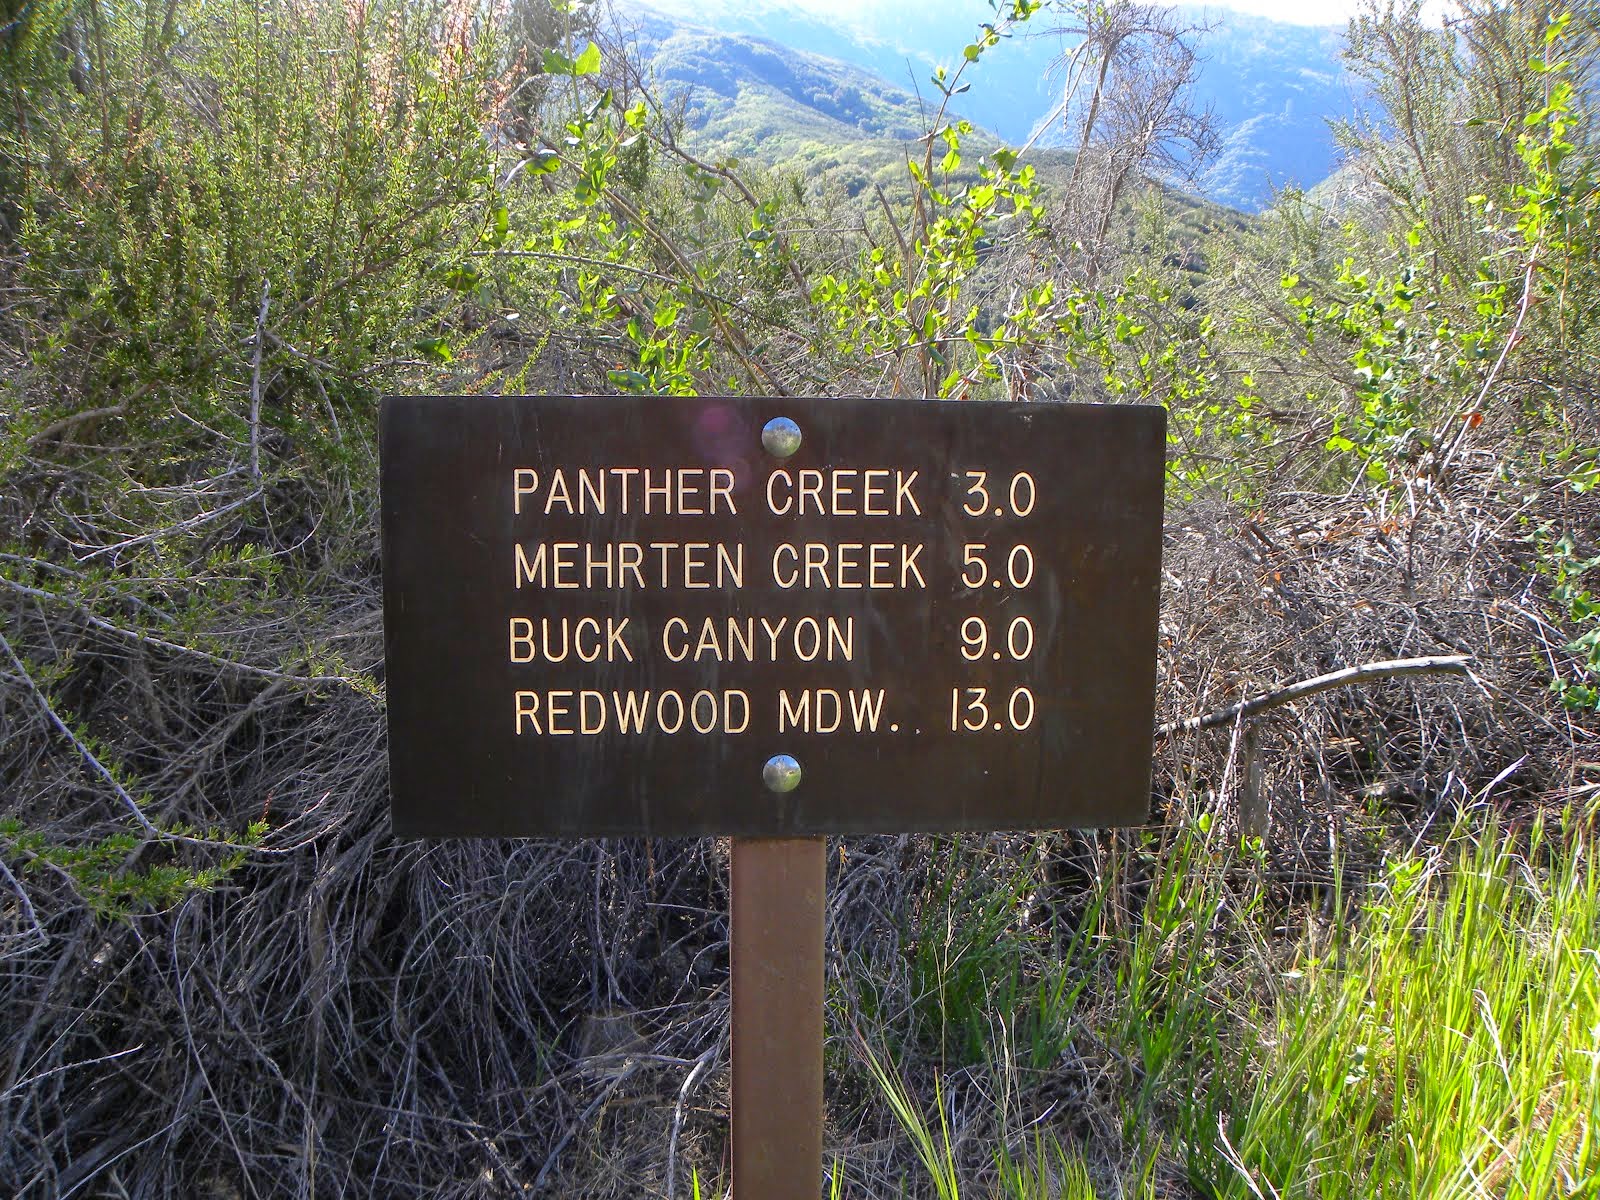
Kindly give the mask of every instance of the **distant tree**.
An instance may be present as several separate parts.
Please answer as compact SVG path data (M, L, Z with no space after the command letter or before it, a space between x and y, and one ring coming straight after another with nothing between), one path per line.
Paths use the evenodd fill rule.
M562 76L549 70L546 57L549 51L575 47L580 50L594 32L594 12L586 6L555 3L550 0L510 0L499 13L497 39L499 75L509 87L499 106L498 120L508 142L531 143L552 86L561 82Z
M1526 0L1459 0L1441 25L1425 17L1423 0L1369 0L1366 9L1350 22L1345 61L1366 86L1367 108L1356 119L1335 125L1336 138L1354 166L1397 211L1404 224L1420 231L1461 282L1471 283L1477 261L1495 245L1470 196L1501 196L1520 178L1525 167L1517 149L1525 118L1541 109L1548 82L1542 59L1551 6ZM1579 106L1592 91L1599 6L1588 0L1572 6L1567 57Z
M1085 283L1092 284L1106 266L1107 238L1117 206L1142 182L1192 179L1215 152L1218 139L1212 112L1195 106L1193 91L1201 63L1195 44L1209 27L1190 22L1170 8L1131 0L1070 0L1059 10L1065 19L1047 32L1069 46L1055 63L1064 76L1062 99L1057 111L1075 155L1069 182L1051 218L1060 238L1076 250L1072 257Z

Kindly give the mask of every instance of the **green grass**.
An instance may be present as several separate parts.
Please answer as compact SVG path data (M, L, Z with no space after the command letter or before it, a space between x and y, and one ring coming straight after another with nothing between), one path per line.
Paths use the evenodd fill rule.
M965 1029L1006 1028L1014 1044L989 1050L994 1063L1027 1064L1032 1053L1060 1047L1074 1023L1089 1026L1131 1066L1121 1102L1129 1178L1091 1176L1092 1146L1077 1147L1038 1127L1022 1136L1023 1153L1001 1147L977 1178L963 1178L947 1121L943 1084L935 1077L930 1118L889 1053L858 1042L867 1072L908 1139L926 1180L914 1191L947 1200L1087 1200L1099 1196L1157 1196L1156 1160L1182 1165L1198 1194L1230 1200L1542 1198L1600 1197L1600 886L1588 830L1574 820L1557 837L1538 822L1518 834L1495 825L1392 859L1334 935L1304 913L1301 947L1286 957L1281 947L1288 914L1269 910L1246 862L1223 863L1196 830L1125 853L1147 856L1149 895L1134 929L1113 929L1104 906L1091 910L1100 936L1072 941L1051 974L1016 959L1013 972L1056 996L1052 1021L1004 1022L1001 949L1024 953L1021 939L997 939L989 922L977 921L986 987L973 987L959 968L943 978L941 1020ZM988 1013L953 1010L962 1000Z
M1275 1027L1257 1051L1256 1085L1225 1123L1224 1157L1233 1160L1213 1179L1221 1195L1292 1197L1565 1197L1600 1195L1600 1154L1596 1128L1600 1091L1600 921L1597 915L1597 874L1585 837L1555 844L1536 826L1524 844L1496 827L1439 855L1406 857L1392 863L1340 950L1303 955L1276 1007Z
M1096 1200L1097 1196L1086 1165L1076 1153L1065 1149L1052 1137L1036 1130L1025 1154L1018 1156L1003 1146L996 1153L997 1186L989 1193L997 1200ZM894 1115L911 1142L917 1159L924 1169L938 1200L960 1200L964 1193L952 1147L942 1094L936 1085L935 1102L939 1122L937 1132L930 1127L911 1092L894 1068L862 1042L861 1047L868 1069Z

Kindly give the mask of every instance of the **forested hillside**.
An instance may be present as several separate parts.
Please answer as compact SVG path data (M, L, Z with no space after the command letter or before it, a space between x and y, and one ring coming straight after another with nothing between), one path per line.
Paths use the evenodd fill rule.
M1210 112L1219 144L1195 184L1211 201L1253 211L1268 207L1276 193L1288 187L1311 188L1328 176L1338 161L1339 147L1328 122L1350 119L1366 106L1362 81L1340 60L1343 28L1297 24L1303 14L1284 4L1275 21L1212 6L1184 5L1163 13L1164 21L1193 33L1201 58L1194 83L1197 108ZM934 0L918 6L916 20L908 21L900 5L864 2L831 16L780 0L657 0L649 5L629 2L617 6L620 20L659 30L666 14L690 38L712 26L721 34L768 41L774 53L822 54L874 73L897 88L920 92L930 71L972 36L973 10L958 0ZM1073 95L1071 62L1085 29L1080 13L1049 9L974 65L958 111L1016 146L1033 137L1043 147L1064 144L1072 123L1060 111Z
M1572 1197L1600 1190L1600 877L1591 854L1600 794L1600 549L1595 156L1586 132L1598 13L1468 0L1442 29L1400 3L1353 23L1344 50L1384 118L1348 134L1356 176L1336 214L1296 195L1254 219L1199 205L1152 181L1213 163L1218 144L1186 84L1192 33L1142 4L980 3L912 110L871 81L811 63L793 85L836 125L897 144L855 186L794 154L781 167L705 149L693 98L618 12L559 0L71 1L0 9L0 1193L27 1197L720 1196L727 1189L728 848L720 841L423 841L389 831L376 467L376 403L386 392L923 397L954 403L1154 402L1168 409L1167 501L1150 823L1142 829L829 841L827 1184L836 1197ZM1079 30L1080 103L1046 167L955 117L989 54L1039 21ZM759 45L731 37L674 50L742 97Z

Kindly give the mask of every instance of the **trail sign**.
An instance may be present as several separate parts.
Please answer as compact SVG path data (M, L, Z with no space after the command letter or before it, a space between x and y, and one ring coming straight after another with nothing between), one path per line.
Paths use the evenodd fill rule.
M1048 828L1139 823L1147 815L1166 421L1161 408L773 398L407 397L385 399L380 418L384 601L393 828L404 836L731 835L732 1169L735 1195L770 1200L816 1200L822 1155L825 833Z
M839 833L1048 828L1138 823L1147 815L1164 456L1164 411L1151 407L828 399L624 397L392 397L380 412L385 632L394 828L399 834L457 836L737 835L779 837Z

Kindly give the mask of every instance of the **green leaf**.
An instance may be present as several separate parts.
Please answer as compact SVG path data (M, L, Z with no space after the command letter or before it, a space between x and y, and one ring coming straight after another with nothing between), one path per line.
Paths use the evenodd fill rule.
M445 286L455 291L466 292L473 290L482 282L482 275L477 266L471 263L455 267L444 273L443 280Z
M420 340L414 343L414 348L430 361L439 364L448 364L453 361L453 353L445 337L434 337Z
M973 43L966 46L963 51L964 58L969 62L974 62L978 60L982 52L982 48L977 44Z
M576 60L569 58L556 49L545 49L542 58L542 65L545 73L570 75L574 77L596 73L599 69L601 58L601 53L596 43L590 42Z
M506 205L500 205L493 212L488 226L485 230L482 239L489 246L497 249L504 245L509 233L509 214Z
M608 383L619 389L630 392L643 392L649 385L649 379L643 374L637 371L620 369L614 369L607 372Z

